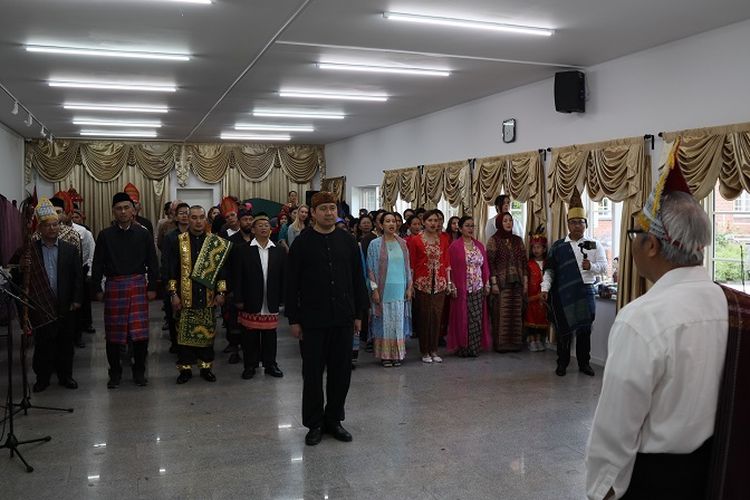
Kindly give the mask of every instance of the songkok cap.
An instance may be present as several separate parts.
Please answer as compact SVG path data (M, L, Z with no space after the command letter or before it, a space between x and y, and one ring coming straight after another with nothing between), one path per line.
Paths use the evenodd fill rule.
M233 212L238 213L238 204L232 197L226 197L221 200L220 209L222 216L226 217L229 213Z
M548 241L546 235L546 231L544 226L540 224L535 230L530 233L530 245L538 244L542 245L546 247L548 245Z
M569 205L567 216L567 220L578 219L587 219L586 213L583 207L580 194L577 188L574 185L573 191Z
M48 198L44 197L39 200L39 201L35 209L35 214L38 221L41 222L56 220L59 220L55 208Z
M139 203L140 199L140 195L139 191L135 185L131 183L128 183L124 188L124 192L130 196L131 200L135 203Z
M132 199L127 193L123 192L117 192L113 197L112 205L113 207L117 204L121 202L127 201L128 202L133 203Z
M320 191L313 195L311 201L311 207L314 211L320 204L336 203L336 200L332 193L327 191Z
M636 220L643 230L653 234L660 239L676 246L682 246L681 242L672 240L668 229L664 224L661 217L662 200L665 194L679 191L692 194L686 180L681 171L677 156L680 142L678 138L674 144L663 167L658 181Z

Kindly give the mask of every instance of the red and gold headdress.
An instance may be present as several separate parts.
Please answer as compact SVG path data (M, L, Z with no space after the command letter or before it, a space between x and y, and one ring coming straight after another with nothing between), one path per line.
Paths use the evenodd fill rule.
M230 212L238 213L238 206L237 202L234 198L230 197L224 197L221 201L220 205L220 209L222 216L226 217Z
M547 248L548 242L545 228L541 223L535 230L530 233L529 245L539 244Z

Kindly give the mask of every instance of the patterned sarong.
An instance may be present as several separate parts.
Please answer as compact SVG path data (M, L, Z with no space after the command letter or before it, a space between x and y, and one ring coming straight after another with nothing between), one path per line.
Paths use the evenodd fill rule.
M128 340L139 341L148 340L149 334L148 302L147 297L146 281L144 275L121 276L107 277L105 286L104 299L104 311L105 337L108 342L124 345Z
M217 275L224 264L232 245L231 242L213 234L207 234L190 276L192 280L210 289L215 287Z
M245 312L239 312L238 317L238 322L245 328L249 330L275 330L278 326L278 314L252 314Z
M550 249L549 256L545 264L545 269L552 267L555 273L550 295L553 315L550 319L555 325L560 334L567 334L579 328L591 325L593 312L591 308L591 301L589 295L589 287L584 285L575 255L569 243L562 239L554 243Z
M184 308L179 311L178 324L178 337L177 341L179 345L195 347L207 347L213 345L215 334L215 309L212 307L204 308Z

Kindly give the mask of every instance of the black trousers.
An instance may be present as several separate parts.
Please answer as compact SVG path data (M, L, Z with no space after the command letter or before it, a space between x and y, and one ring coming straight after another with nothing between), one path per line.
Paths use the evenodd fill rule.
M571 344L574 334L576 339L576 355L578 366L581 367L588 366L590 362L591 338L591 325L579 328L574 331L565 333L557 332L557 365L566 368L570 362L570 356ZM595 319L595 291L592 285L588 289L589 308L591 311L591 324Z
M48 383L54 371L59 380L64 381L72 377L73 358L74 354L75 314L72 312L61 317L56 321L35 330L34 334L34 352L32 360L32 368L38 380Z
M164 302L164 307L165 315L169 330L169 334L170 340L172 346L177 346L177 320L174 316L174 311L171 304L171 298L168 294L168 298Z
M189 369L194 364L198 364L199 368L210 368L215 358L214 346L201 347L187 346L178 344L178 359L177 364L179 369Z
M669 499L692 500L702 500L706 498L711 455L711 450L713 438L709 438L694 452L687 454L637 454L630 483L626 492L622 499L628 500Z
M134 360L132 368L133 376L145 374L145 366L148 349L148 340L143 341L132 342L133 354ZM121 352L128 349L128 345L116 344L117 343L106 342L106 352L111 374L122 374L121 359Z
M238 311L234 304L227 303L222 309L223 316L227 318L225 322L226 326L226 337L230 346L239 347L242 343L242 333L243 329L238 321Z
M321 329L303 329L303 339L300 343L303 361L303 394L302 409L303 425L308 428L320 427L325 423L334 424L344 420L345 416L344 406L351 380L351 359L353 336L353 324L343 327L333 327ZM323 389L323 374L327 371L325 407Z
M92 310L91 306L92 302L91 285L91 277L85 276L83 291L83 298L80 310L80 323L82 327L81 330L86 330L92 326ZM86 267L84 267L84 276L87 271Z
M241 343L244 356L243 355L244 368L257 368L262 360L264 368L269 368L276 365L277 345L277 333L276 329L268 330L255 330L243 329L241 335Z

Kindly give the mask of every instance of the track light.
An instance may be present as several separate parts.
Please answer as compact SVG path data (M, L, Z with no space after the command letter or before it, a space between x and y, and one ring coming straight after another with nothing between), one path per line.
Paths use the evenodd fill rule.
M32 123L33 123L33 119L30 112L24 122L25 123L27 127L31 127Z
M11 111L12 115L17 115L19 112L19 104L16 100Z

